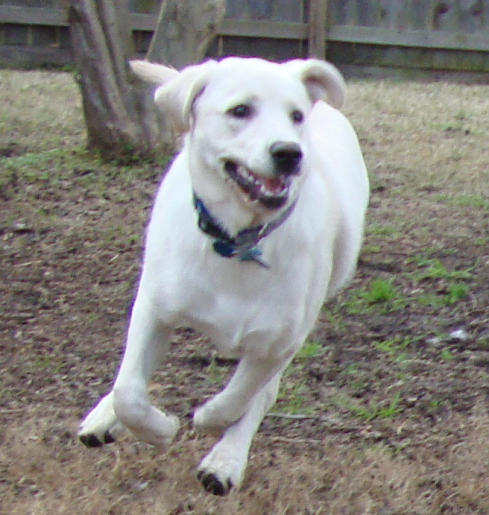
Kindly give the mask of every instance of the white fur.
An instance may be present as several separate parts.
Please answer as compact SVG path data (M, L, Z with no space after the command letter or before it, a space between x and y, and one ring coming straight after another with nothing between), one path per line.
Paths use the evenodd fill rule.
M348 120L325 100L340 108L344 98L344 82L334 66L318 60L298 60L280 65L257 59L230 58L189 67L178 73L162 66L139 62L132 67L140 76L160 84L155 95L156 103L170 116L177 129L186 133L182 149L159 188L148 230L143 270L129 328L126 350L114 387L81 424L80 438L94 437L102 442L122 424L144 441L161 446L172 440L179 427L177 418L151 406L147 391L151 375L165 356L174 328L187 325L209 336L220 351L241 358L236 371L226 387L196 411L193 420L198 429L223 431L222 438L200 464L199 475L206 489L221 494L242 483L252 439L267 411L275 402L282 373L304 341L313 326L323 302L347 284L353 274L361 244L365 212L368 200L368 179L357 138ZM304 154L299 174L293 176L288 203L279 209L269 209L245 195L223 169L223 163L229 158L261 177L275 177L269 149L277 141L297 144ZM199 230L192 198L194 190L230 234L275 219L293 200L298 202L288 219L258 244L269 267L219 256L212 248L213 239ZM253 115L244 119L230 115L230 109L241 104L252 105ZM304 112L303 124L291 121L291 111Z

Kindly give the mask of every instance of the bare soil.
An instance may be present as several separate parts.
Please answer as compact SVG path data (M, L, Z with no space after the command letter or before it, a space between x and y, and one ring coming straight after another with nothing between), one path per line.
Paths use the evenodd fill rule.
M356 277L351 287L324 308L313 334L286 374L278 403L265 420L253 447L247 477L241 490L222 500L203 493L193 471L214 440L195 433L190 424L191 411L225 383L235 363L216 356L208 342L189 329L178 332L168 360L156 376L151 390L156 402L180 416L184 425L176 441L162 454L126 435L114 445L88 451L76 439L77 422L110 387L121 356L127 320L139 272L143 231L164 164L135 164L132 168L105 164L84 151L84 130L78 89L67 74L0 71L0 81L0 233L0 513L11 514L211 514L380 514L384 515L489 514L489 437L488 424L489 322L489 154L487 150L488 87L458 84L366 81L351 83L347 112L358 131L371 177L372 189L365 243Z

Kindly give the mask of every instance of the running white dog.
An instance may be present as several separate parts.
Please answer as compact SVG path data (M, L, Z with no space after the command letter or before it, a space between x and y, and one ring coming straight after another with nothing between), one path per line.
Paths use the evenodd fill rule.
M222 430L221 439L199 465L198 477L206 490L221 496L242 482L252 440L265 414L275 402L281 375L307 337L325 300L347 284L354 273L361 243L369 190L367 174L355 132L339 110L344 101L344 82L339 72L329 63L316 60L295 60L280 65L258 59L229 58L188 67L181 72L139 60L131 64L137 75L158 85L154 100L185 136L182 148L160 187L148 230L143 271L129 329L126 351L112 391L100 401L82 423L79 436L88 447L112 442L118 428L127 427L136 437L159 447L171 441L180 426L177 418L152 406L147 393L150 378L167 351L175 327L189 326L209 336L219 350L241 358L236 372L224 389L194 412L194 425L201 430Z

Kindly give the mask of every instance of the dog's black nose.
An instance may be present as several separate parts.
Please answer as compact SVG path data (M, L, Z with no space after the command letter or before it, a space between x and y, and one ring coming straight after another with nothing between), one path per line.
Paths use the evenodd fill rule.
M272 144L270 150L276 173L286 175L292 175L298 173L303 154L301 148L297 143L289 142L277 142Z

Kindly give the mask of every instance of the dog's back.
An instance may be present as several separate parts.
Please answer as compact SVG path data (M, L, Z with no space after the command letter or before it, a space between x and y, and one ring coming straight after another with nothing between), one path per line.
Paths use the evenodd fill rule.
M328 189L335 198L339 213L337 238L335 244L333 259L334 264L333 271L328 287L328 298L333 297L339 290L347 285L355 272L358 255L362 245L364 219L369 197L369 184L367 172L357 137L355 132L351 125L344 115L324 102L316 102L310 115L309 127L313 153L317 160L312 166L317 173L322 174L328 184Z

